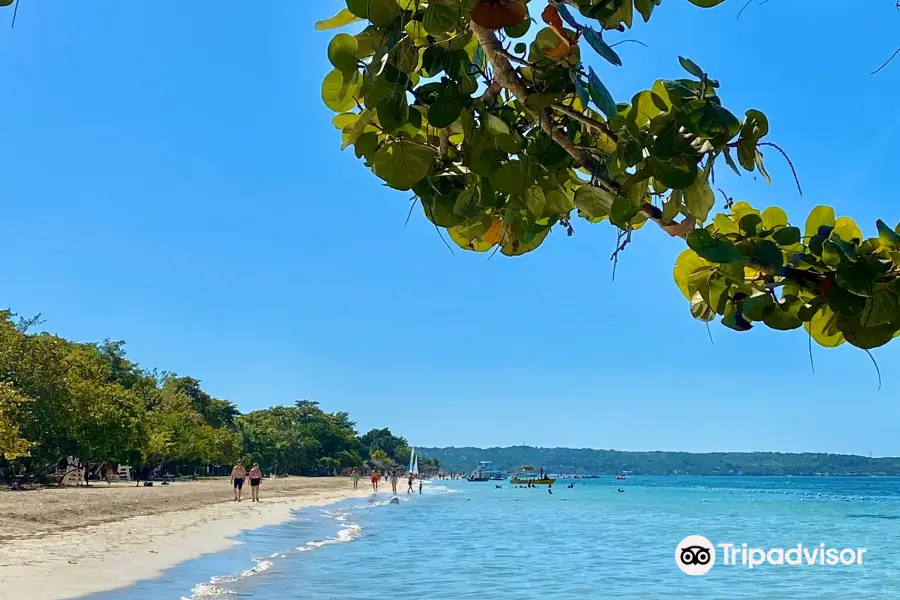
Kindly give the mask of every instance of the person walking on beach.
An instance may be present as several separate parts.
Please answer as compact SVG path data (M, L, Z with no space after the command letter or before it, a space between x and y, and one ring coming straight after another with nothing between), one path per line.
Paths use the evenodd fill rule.
M353 489L355 492L358 488L358 484L360 477L358 468L354 468L351 475L353 484Z
M234 501L241 502L241 495L243 484L247 474L242 461L238 461L232 470L231 475L231 481L234 491Z
M390 480L392 488L392 492L395 496L397 493L397 486L399 482L399 477L395 469L391 474Z
M413 492L413 488L414 476L411 472L409 475L408 482L408 488L407 492L408 494Z
M421 496L423 488L423 483L421 479L419 481L419 493Z
M249 473L250 484L251 488L251 497L253 502L259 502L259 488L262 477L262 473L258 463L254 463Z
M371 473L371 482L373 489L374 492L377 492L379 478L378 471L373 469Z

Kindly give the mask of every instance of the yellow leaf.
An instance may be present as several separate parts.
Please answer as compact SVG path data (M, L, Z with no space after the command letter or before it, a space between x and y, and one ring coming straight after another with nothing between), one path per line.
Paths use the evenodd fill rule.
M777 226L785 226L789 223L785 211L778 207L769 207L761 214L763 227L768 230L774 229Z
M492 246L500 242L502 235L502 224L500 220L496 220L482 237L483 242L491 244Z
M836 315L829 307L825 306L818 312L813 317L810 322L805 323L804 326L814 340L820 345L827 348L833 348L842 344L845 340L843 335L840 331L836 329Z
M710 263L698 255L692 249L686 249L680 254L676 260L673 272L674 279L679 288L687 299L690 300L692 295L688 287L688 280L691 275L701 268L709 266Z
M839 236L844 242L849 242L855 239L862 241L863 237L862 233L854 221L854 220L848 217L840 217L835 222L833 232Z

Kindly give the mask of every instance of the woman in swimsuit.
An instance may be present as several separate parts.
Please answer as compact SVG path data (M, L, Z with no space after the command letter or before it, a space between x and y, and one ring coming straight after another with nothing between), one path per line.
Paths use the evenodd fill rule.
M373 489L373 491L377 492L377 488L379 479L378 472L375 470L373 470L371 476L371 482Z
M254 463L249 473L249 479L250 479L252 502L259 502L259 488L262 477L261 469L258 463Z

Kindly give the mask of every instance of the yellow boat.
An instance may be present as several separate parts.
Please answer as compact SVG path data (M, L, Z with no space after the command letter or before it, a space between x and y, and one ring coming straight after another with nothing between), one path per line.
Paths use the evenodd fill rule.
M534 471L534 466L526 465L517 473L510 478L510 483L516 485L552 485L556 480L555 478L551 478L543 473L543 468L538 476Z

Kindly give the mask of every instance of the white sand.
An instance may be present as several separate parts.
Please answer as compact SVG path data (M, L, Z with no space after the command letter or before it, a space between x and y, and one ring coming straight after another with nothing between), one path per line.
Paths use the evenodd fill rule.
M280 523L290 519L292 509L328 504L345 498L372 494L361 485L359 492L347 491L318 492L305 496L265 499L261 503L228 502L161 514L135 516L112 522L25 539L7 539L0 542L0 598L31 600L61 600L128 586L138 581L157 577L165 570L182 562L225 549L236 544L232 538L242 531ZM4 528L15 528L15 523L4 519Z

